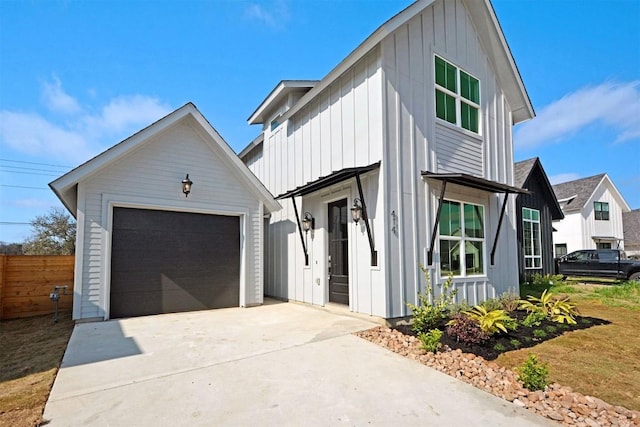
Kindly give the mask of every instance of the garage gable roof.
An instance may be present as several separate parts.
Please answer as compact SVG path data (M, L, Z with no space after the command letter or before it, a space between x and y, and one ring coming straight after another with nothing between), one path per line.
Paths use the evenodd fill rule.
M265 212L273 212L282 208L266 188L244 164L227 143L196 107L193 103L190 102L91 159L50 183L49 186L75 218L77 207L77 184L119 160L161 132L188 117L194 119L212 142L218 146L225 157L229 166L237 169L243 182L265 205Z

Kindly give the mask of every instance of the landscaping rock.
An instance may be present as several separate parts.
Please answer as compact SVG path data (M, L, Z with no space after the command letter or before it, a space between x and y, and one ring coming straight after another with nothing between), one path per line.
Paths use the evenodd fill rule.
M538 414L565 425L596 427L605 426L640 427L640 411L632 411L620 406L613 406L595 397L582 395L565 386L555 383L548 386L546 390L532 392L526 389L518 379L516 373L473 354L463 353L460 349L452 350L445 345L439 353L428 353L421 349L420 342L415 337L404 334L398 330L384 327L378 327L355 334L360 337L468 383Z

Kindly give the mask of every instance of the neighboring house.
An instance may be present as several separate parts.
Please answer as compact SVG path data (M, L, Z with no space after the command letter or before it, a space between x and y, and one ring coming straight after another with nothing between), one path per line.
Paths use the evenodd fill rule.
M640 259L640 209L636 209L628 212L624 212L622 216L624 233L624 248L627 256Z
M574 251L584 249L624 249L623 223L622 219L623 213L631 211L629 206L608 176L605 173L555 185L553 189L563 211L565 218L554 223L554 234L555 256L559 257Z
M250 124L262 124L262 133L240 153L240 157L284 206L265 220L266 238L265 294L318 305L337 303L347 305L351 311L389 318L410 315L406 302L415 303L426 285L418 264L425 264L436 289L451 273L460 298L473 304L518 287L518 258L514 194L526 192L514 185L512 125L534 117L532 106L489 0L419 0L382 25L320 81L281 81L248 119Z
M73 318L95 320L211 308L257 305L263 302L263 216L280 209L279 205L196 108L192 103L186 105L52 182L50 186L77 220L77 231Z
M531 194L518 194L516 201L518 252L520 281L523 281L535 274L555 274L555 269L553 239L553 220L563 220L564 216L540 160L538 157L515 163L514 168L514 181L516 186L528 189Z

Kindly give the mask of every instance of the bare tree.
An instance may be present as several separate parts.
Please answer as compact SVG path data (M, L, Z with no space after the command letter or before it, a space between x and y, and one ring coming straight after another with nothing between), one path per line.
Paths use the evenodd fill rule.
M75 250L76 224L74 219L61 208L52 208L46 215L38 216L30 222L33 228L33 234L23 243L23 253L26 255L70 255L74 254Z

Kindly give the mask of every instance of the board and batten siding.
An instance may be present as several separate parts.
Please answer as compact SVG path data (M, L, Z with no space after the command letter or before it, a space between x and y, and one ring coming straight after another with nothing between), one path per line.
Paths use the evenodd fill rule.
M74 300L74 318L108 318L109 262L110 220L112 205L200 213L241 215L241 260L240 295L247 305L262 303L262 264L260 247L261 243L263 210L262 205L248 188L238 184L242 179L236 170L226 165L216 144L208 139L192 119L185 119L153 137L123 158L81 181L78 186L78 217L84 239L80 242L83 259L82 272L77 276L81 282L81 295ZM188 199L181 192L181 181L188 172L194 183Z
M263 126L264 140L242 159L249 168L265 185L269 191L276 196L345 168L369 165L382 160L382 98L379 48L375 48L302 109L273 131L267 125ZM282 210L271 215L265 239L265 294L277 297L321 305L326 303L327 273L327 202L346 197L350 206L357 195L357 189L353 179L308 196L296 198L299 215L309 210L316 219L316 229L308 234L310 266L304 266L304 254L298 231L293 205L290 199L281 200ZM384 301L384 287L380 273L381 266L370 267L370 251L363 223L358 226L349 222L350 249L351 308L355 311L382 316L387 315L384 303L376 305L371 301ZM383 253L381 209L382 198L378 191L381 174L372 173L362 178L363 187L380 259ZM382 294L380 298L372 297L372 287Z
M388 317L410 315L405 303L417 301L416 295L425 288L419 263L425 264L431 231L437 208L438 186L424 181L419 173L425 170L439 173L462 172L513 185L513 159L511 111L470 18L461 0L439 0L385 38L381 44L384 96L384 152L382 165L385 176L386 212L397 214L398 222L395 233L389 226L384 229L389 246L386 277L389 296ZM475 303L518 285L518 270L515 231L515 199L510 197L497 249L495 266L490 266L490 252L497 225L503 195L482 193L485 210L485 263L487 274L485 278L455 279L461 295L470 295L469 303ZM479 79L481 88L480 136L435 119L434 58L436 54ZM439 259L435 250L434 268L430 269L432 281L440 283L445 279L439 276L437 266ZM448 188L446 198L454 195Z

